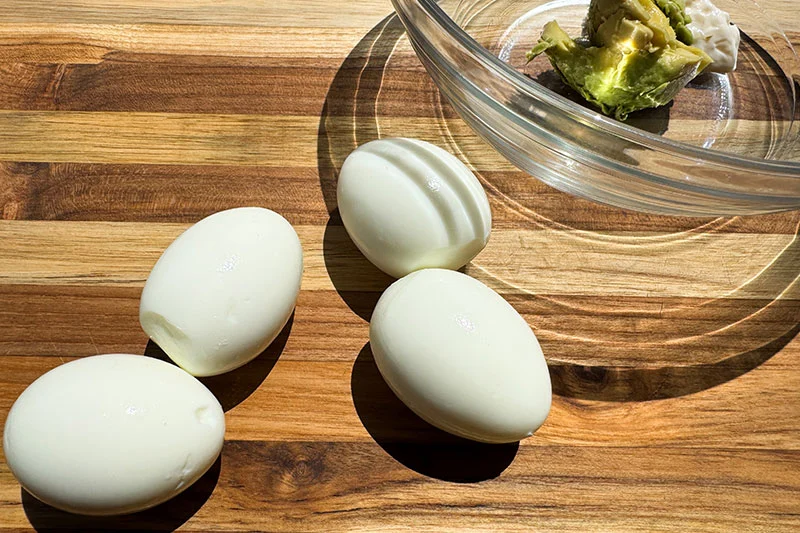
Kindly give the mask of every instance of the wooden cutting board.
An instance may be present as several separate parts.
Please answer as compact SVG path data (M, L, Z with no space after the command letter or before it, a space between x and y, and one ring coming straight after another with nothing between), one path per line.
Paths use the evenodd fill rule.
M122 352L164 357L138 327L138 299L146 276L163 249L189 224L217 210L249 204L278 210L295 225L305 248L305 274L294 320L267 352L240 370L205 381L225 405L228 428L222 458L204 478L178 498L150 511L117 519L83 519L51 509L24 492L0 459L0 531L55 528L212 531L472 530L565 531L799 531L800 525L800 359L798 287L800 213L701 220L625 212L560 194L517 171L474 136L440 97L411 51L387 0L182 0L4 0L0 16L0 424L17 396L38 376L64 362L97 353ZM501 292L535 328L551 367L554 393L552 413L541 430L518 445L485 447L450 438L417 419L393 396L379 376L367 344L369 312L390 280L365 262L349 240L335 211L335 173L356 144L390 135L421 137L453 151L473 167L487 188L495 217L491 243L465 271Z

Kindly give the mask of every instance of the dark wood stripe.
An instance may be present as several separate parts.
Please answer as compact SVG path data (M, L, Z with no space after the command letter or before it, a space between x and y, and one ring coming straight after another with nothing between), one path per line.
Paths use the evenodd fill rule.
M151 511L119 518L85 518L58 512L24 493L22 500L27 516L38 530L56 527L67 529L163 530L184 524L183 531L205 531L211 528L227 531L330 531L346 529L382 530L391 525L420 529L445 524L458 524L458 528L527 531L531 527L553 531L573 531L581 524L594 523L615 531L636 530L643 522L653 524L668 520L671 528L686 531L791 531L796 524L796 500L800 485L796 473L800 467L798 452L712 449L621 448L556 446L511 448L453 444L417 443L392 445L384 442L354 443L302 442L281 443L229 441L225 445L220 463L185 494ZM486 479L480 483L453 483L470 475Z
M82 356L114 352L143 353L149 340L139 325L138 312L141 289L130 287L0 285L0 351L0 355L16 355L58 357ZM349 311L346 303L333 291L301 291L291 330L291 338L282 356L291 359L332 361L339 360L353 360L368 338L367 325L363 319ZM365 309L377 301L377 294L366 293L358 298L360 306Z
M193 222L216 211L239 206L254 205L279 207L279 212L294 224L325 224L328 212L320 204L321 195L314 169L245 166L57 164L35 163L0 163L0 213L4 213L4 218L35 220L79 220Z
M325 65L290 65L286 59L277 64L256 58L139 54L120 52L109 56L98 64L64 64L0 63L0 109L17 110L112 111L288 115L318 115L327 99L329 116L386 117L410 117L431 118L457 116L449 106L440 107L436 87L419 63L409 58L364 57L357 52L342 63L332 59ZM781 101L782 82L777 78L764 78L744 68L732 78L739 120L762 120L766 106L771 106L775 120L789 120L775 104ZM705 116L704 109L717 104L709 100L711 92L699 87L686 89L668 110L636 119L645 124L652 119L684 120ZM560 92L569 92L552 76L547 75L540 81ZM541 67L551 74L549 64Z
M665 216L625 210L582 199L556 190L523 172L495 172L479 171L478 175L484 183L493 208L493 224L497 227L520 228L554 228L567 230L571 229L602 232L685 232L702 233L706 232L739 233L796 234L800 221L800 213L795 212L756 216L720 218L708 218Z
M0 101L4 109L87 111L140 111L239 114L282 114L297 115L319 113L329 84L335 71L331 69L249 66L233 64L216 66L192 61L186 64L179 61L154 63L137 57L138 61L112 60L93 65L43 66L28 65L15 69L22 72L3 72L4 88Z
M355 107L344 96L354 96L357 88L362 99L376 96L381 91L381 111L393 117L435 117L435 109L431 107L436 90L423 68L395 70L385 73L379 68L362 69L357 65L347 63L339 70L339 61L331 60L327 67L274 65L259 65L257 60L194 56L163 56L155 62L150 55L118 54L98 64L72 65L0 64L0 109L15 110L115 111L283 115L319 115L334 77L337 83L330 97L329 113L336 116L371 114L375 109Z
M278 209L292 224L328 224L329 211L336 209L336 172L328 167L330 159L322 156L319 169L286 167L183 165L130 165L59 163L0 163L0 218L24 220L51 220L192 222L219 210L246 205L258 205ZM627 211L580 199L557 191L522 172L501 172L481 171L478 176L486 183L493 211L494 229L514 228L525 229L550 228L606 232L610 231L643 232L697 232L795 234L800 223L800 214L794 213L724 219L705 219L663 216ZM334 210L331 223L340 226L342 221Z
M552 364L574 366L587 372L596 367L610 370L636 366L647 368L679 367L723 363L744 353L760 350L765 360L782 348L791 337L800 316L800 300L783 298L778 300L734 299L659 298L522 295L509 294L505 297L526 319L537 334L545 354ZM65 357L114 352L143 353L148 341L138 322L139 289L130 287L0 285L0 355ZM301 291L289 338L280 357L290 360L323 361L352 361L368 340L367 322L381 292Z

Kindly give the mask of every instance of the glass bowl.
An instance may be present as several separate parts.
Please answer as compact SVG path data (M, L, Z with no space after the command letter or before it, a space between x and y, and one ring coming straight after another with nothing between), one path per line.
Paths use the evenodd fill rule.
M472 129L508 160L528 174L561 191L614 206L660 214L698 216L759 214L800 208L800 145L797 141L799 106L795 86L800 70L797 54L785 33L800 31L800 16L791 2L716 0L716 5L729 12L742 33L737 69L731 74L704 74L693 81L669 106L633 113L625 123L604 116L584 102L563 84L543 55L527 65L524 55L537 40L546 21L555 19L572 35L578 35L589 0L392 0L416 53L440 91Z

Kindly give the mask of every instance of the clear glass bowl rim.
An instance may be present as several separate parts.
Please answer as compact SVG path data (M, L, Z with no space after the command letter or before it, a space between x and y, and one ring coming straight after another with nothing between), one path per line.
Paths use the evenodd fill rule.
M634 128L611 119L571 101L528 79L520 72L495 56L476 41L448 16L439 6L435 0L412 0L439 26L480 64L503 80L511 84L514 89L535 100L539 100L558 109L576 123L576 127L583 127L582 123L593 121L600 124L607 133L623 140L658 152L667 153L677 158L703 162L713 166L726 167L771 174L776 178L800 178L800 162L760 159L704 149L696 146L664 138L656 134ZM791 80L792 91L796 96L794 80ZM495 99L476 88L484 97ZM786 36L781 36L790 44Z

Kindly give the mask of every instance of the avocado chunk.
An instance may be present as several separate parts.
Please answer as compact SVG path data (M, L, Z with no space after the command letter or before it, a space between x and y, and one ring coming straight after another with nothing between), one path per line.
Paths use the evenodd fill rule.
M599 107L603 113L623 120L633 111L660 106L670 102L679 91L711 62L709 56L700 50L679 41L667 17L652 0L592 0L584 27L584 39L576 42L554 21L547 23L537 45L526 55L529 61L544 52L567 84L574 88L589 102Z
M658 8L668 17L670 25L676 33L678 40L688 45L693 45L693 35L691 31L687 26L691 21L691 17L686 13L685 4L685 0L654 0Z

